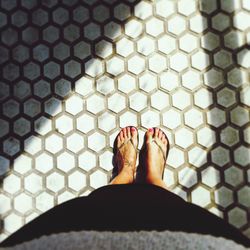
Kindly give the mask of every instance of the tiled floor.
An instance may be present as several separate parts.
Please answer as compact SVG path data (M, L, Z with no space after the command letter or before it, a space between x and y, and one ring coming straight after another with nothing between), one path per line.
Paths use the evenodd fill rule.
M1 177L0 210L2 223L1 240L38 215L59 203L78 196L86 195L95 189L108 183L112 170L112 149L114 140L122 126L133 125L138 127L140 136L139 147L141 148L145 129L154 126L160 126L169 137L171 148L164 179L171 190L187 200L202 206L233 224L250 237L250 124L249 120L250 90L249 72L250 68L250 0L196 0L162 0L150 1L128 0L124 1L112 0L45 0L39 1L19 0L0 0L0 26L1 30L0 53L1 76L0 87L0 173Z

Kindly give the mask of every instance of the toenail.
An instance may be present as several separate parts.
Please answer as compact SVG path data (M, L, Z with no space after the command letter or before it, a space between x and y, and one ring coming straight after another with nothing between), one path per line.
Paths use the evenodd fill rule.
M135 127L132 127L131 129L132 131L136 131Z
M148 129L150 133L151 132L153 131L153 128L150 128Z

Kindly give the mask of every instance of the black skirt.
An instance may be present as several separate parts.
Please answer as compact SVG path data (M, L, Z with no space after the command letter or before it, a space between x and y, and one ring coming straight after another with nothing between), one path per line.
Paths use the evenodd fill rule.
M40 237L40 236L63 232L86 230L107 231L118 231L122 232L131 231L151 230L162 231L166 230L205 234L221 237L233 240L238 243L246 246L250 246L250 241L237 229L220 218L212 214L206 210L196 205L187 202L178 196L158 186L145 184L125 184L121 185L110 185L99 188L86 197L76 198L61 204L49 210L24 226L1 243L0 246L11 246Z

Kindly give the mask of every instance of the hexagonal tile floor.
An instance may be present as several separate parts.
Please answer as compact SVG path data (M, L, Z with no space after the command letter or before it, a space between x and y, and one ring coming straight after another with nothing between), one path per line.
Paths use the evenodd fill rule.
M112 170L112 149L114 140L121 127L131 125L138 126L141 149L144 132L150 127L159 125L166 133L172 143L164 179L171 190L188 201L195 203L224 218L250 237L249 209L250 205L250 124L249 120L250 92L249 70L250 66L250 4L248 0L221 1L171 0L127 0L123 1L113 0L52 0L30 1L1 0L0 5L1 32L0 45L0 70L1 74L0 89L0 173L1 177L0 208L2 224L1 241L26 223L55 205L78 196L86 195L95 189L108 183Z

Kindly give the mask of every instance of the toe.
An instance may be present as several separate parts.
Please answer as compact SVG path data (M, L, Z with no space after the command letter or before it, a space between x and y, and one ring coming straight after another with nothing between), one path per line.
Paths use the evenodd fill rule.
M126 128L123 128L123 134L125 140L127 137L127 133Z
M159 137L159 128L155 128L154 138L155 137Z
M150 142L152 139L153 133L154 135L154 130L151 128L147 130L146 135L146 142Z
M158 136L161 141L163 138L163 134L161 130L159 130Z
M131 138L131 134L130 127L126 127L126 131L128 139L129 138Z

